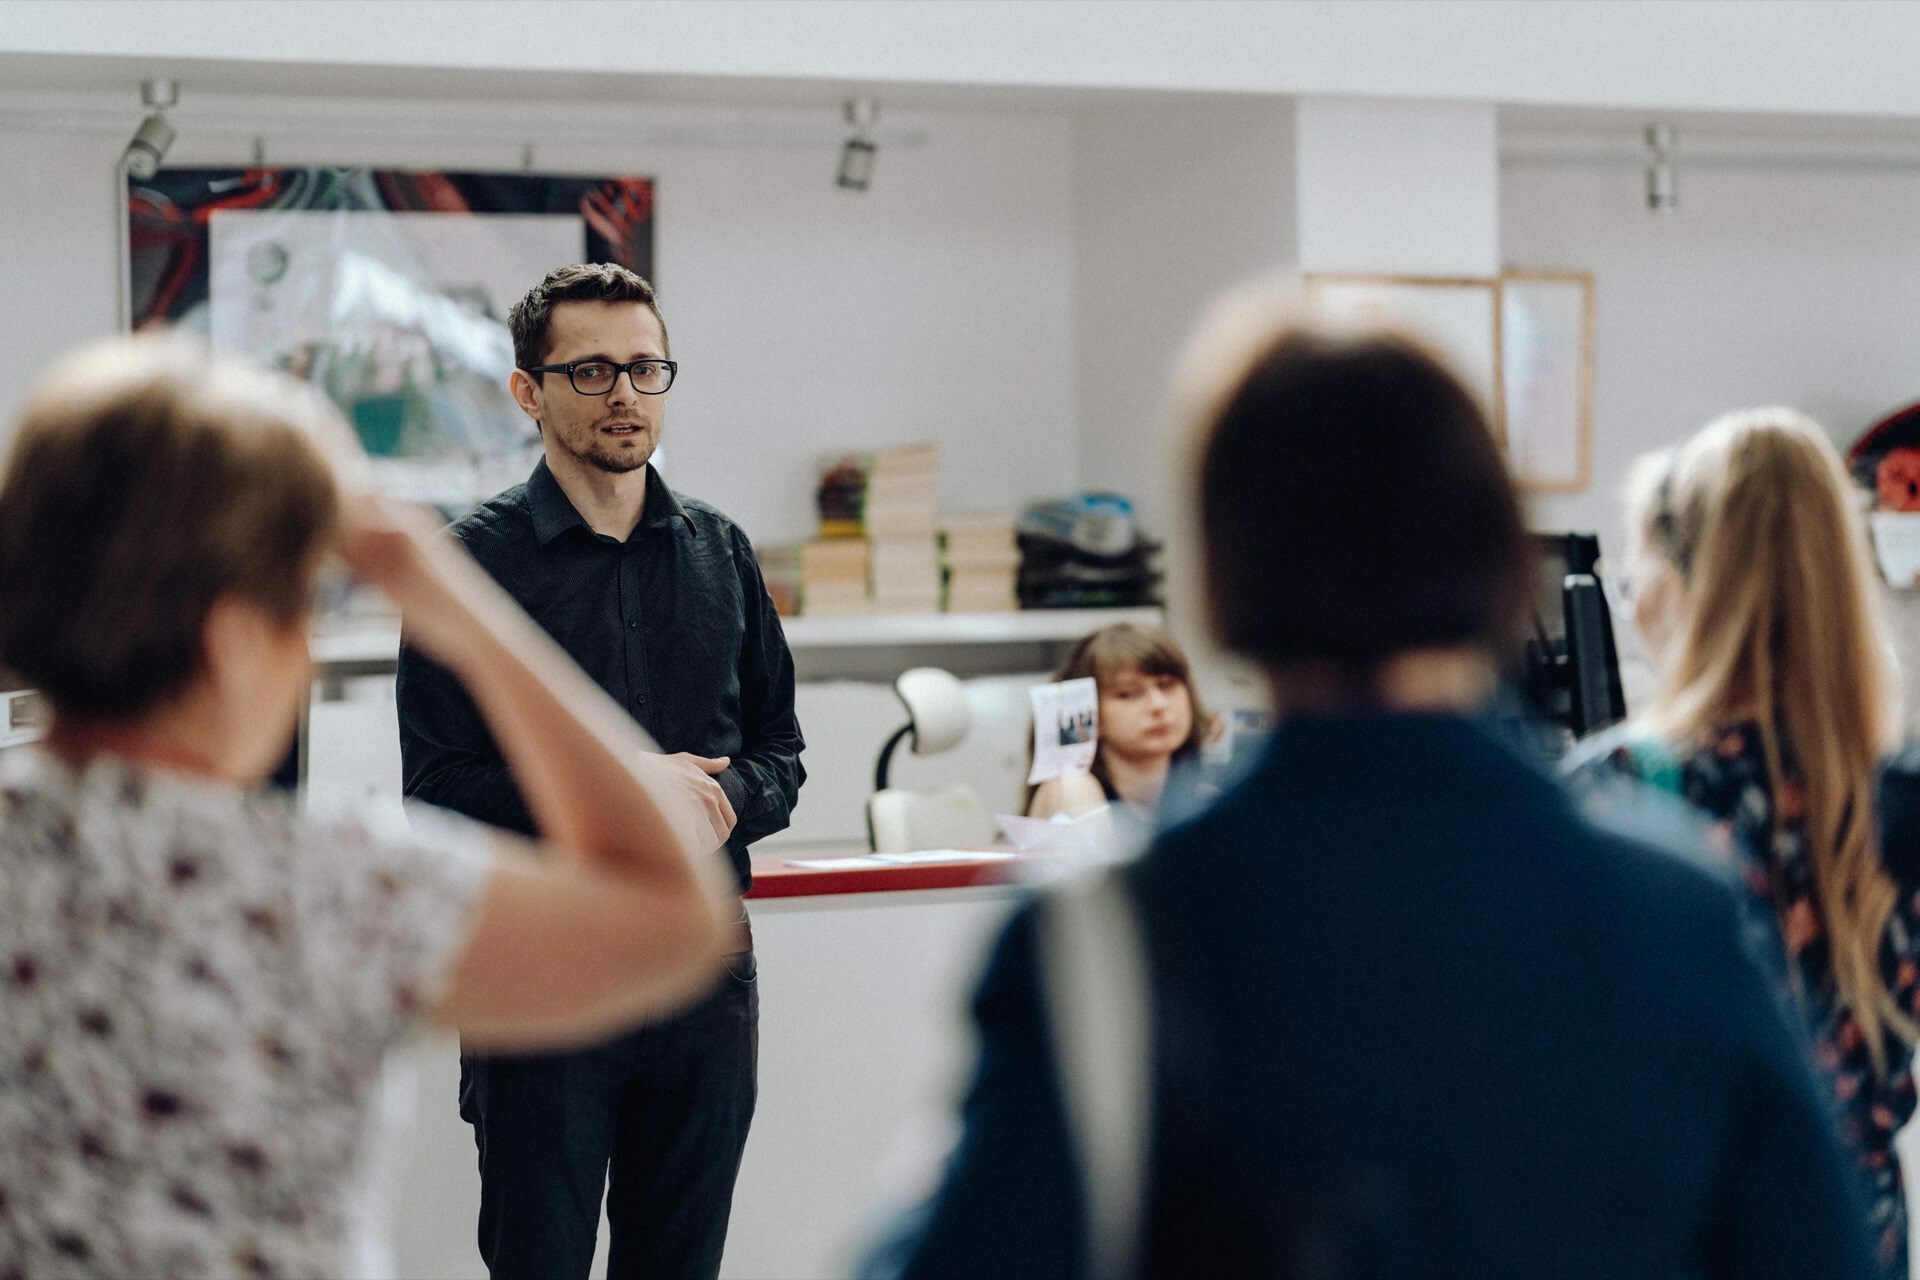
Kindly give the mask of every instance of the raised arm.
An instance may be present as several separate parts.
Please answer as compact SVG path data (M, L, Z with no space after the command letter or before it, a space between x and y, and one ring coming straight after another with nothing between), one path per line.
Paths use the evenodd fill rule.
M713 814L678 802L645 765L655 746L459 548L442 537L424 514L370 497L354 501L341 549L352 568L399 604L411 643L464 686L543 836L537 859L505 837L474 931L434 1017L477 1042L505 1047L561 1043L622 1025L693 998L714 978L736 907L713 859L695 855L721 841Z

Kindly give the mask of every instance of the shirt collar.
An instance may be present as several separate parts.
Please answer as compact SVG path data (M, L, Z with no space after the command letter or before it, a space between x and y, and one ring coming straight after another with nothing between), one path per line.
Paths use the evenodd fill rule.
M546 459L541 457L527 483L528 504L538 542L544 546L571 528L578 527L593 532L550 472ZM653 466L647 463L647 492L642 519L636 530L667 526L681 526L690 536L696 532L694 522Z

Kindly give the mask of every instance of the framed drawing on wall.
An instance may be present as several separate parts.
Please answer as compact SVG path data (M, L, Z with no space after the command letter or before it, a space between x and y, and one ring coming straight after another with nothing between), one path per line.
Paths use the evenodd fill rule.
M326 393L354 427L386 492L437 506L450 517L525 477L540 449L537 435L506 389L514 358L505 318L511 305L555 265L610 260L652 277L655 196L652 178L392 170L343 167L178 168L128 180L129 311L134 329L175 326L202 333L219 352L287 371Z
M1328 274L1308 274L1304 281L1309 306L1316 315L1336 325L1385 325L1404 329L1429 343L1454 368L1483 404L1496 434L1504 440L1500 281L1489 277L1444 277Z
M1590 483L1594 313L1593 282L1589 272L1505 272L1501 278L1502 396L1510 463L1517 482L1526 490L1560 492L1583 490Z

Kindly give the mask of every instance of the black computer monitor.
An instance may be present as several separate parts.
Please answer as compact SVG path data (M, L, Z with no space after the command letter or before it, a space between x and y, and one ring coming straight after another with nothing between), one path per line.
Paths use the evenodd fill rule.
M1589 533L1535 534L1539 562L1538 591L1520 681L1529 701L1539 713L1577 738L1624 719L1626 710L1610 610L1597 573L1600 551L1597 535Z

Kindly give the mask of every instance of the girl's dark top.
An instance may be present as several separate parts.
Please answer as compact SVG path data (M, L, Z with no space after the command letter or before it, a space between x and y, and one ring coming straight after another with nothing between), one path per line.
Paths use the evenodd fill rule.
M1203 807L1218 795L1218 788L1208 774L1197 749L1183 748L1173 755L1156 813L1159 822L1170 825L1197 815ZM1108 778L1094 775L1100 784L1105 798L1110 805L1127 804Z
M1876 1074L1862 1027L1839 997L1807 847L1802 782L1789 744L1782 744L1784 785L1777 793L1770 782L1759 728L1752 723L1734 723L1707 734L1707 745L1664 767L1669 776L1652 779L1654 755L1628 739L1596 758L1593 766L1665 784L1709 817L1708 849L1734 872L1756 910L1778 921L1771 944L1781 951L1787 1001L1801 1015L1832 1099L1841 1133L1856 1154L1864 1178L1869 1229L1885 1276L1905 1278L1908 1273L1907 1212L1894 1138L1916 1109L1911 1047L1892 1035L1884 1037L1887 1074ZM1920 967L1914 947L1920 936L1920 896L1914 891L1913 864L1920 845L1920 771L1895 761L1882 778L1882 846L1901 893L1883 945L1882 968L1894 999L1911 1014L1920 1015Z
M1148 1277L1273 1276L1597 1280L1753 1277L1846 1280L1873 1276L1852 1182L1798 1037L1748 947L1733 886L1698 858L1601 830L1583 818L1562 788L1475 721L1442 716L1350 716L1283 723L1264 762L1198 818L1164 832L1125 875L1143 920L1157 1012L1142 1273ZM996 946L974 1003L981 1052L958 1143L937 1196L871 1261L868 1276L1071 1279L1086 1275L1083 1208L1037 983L1034 912L1018 913Z

